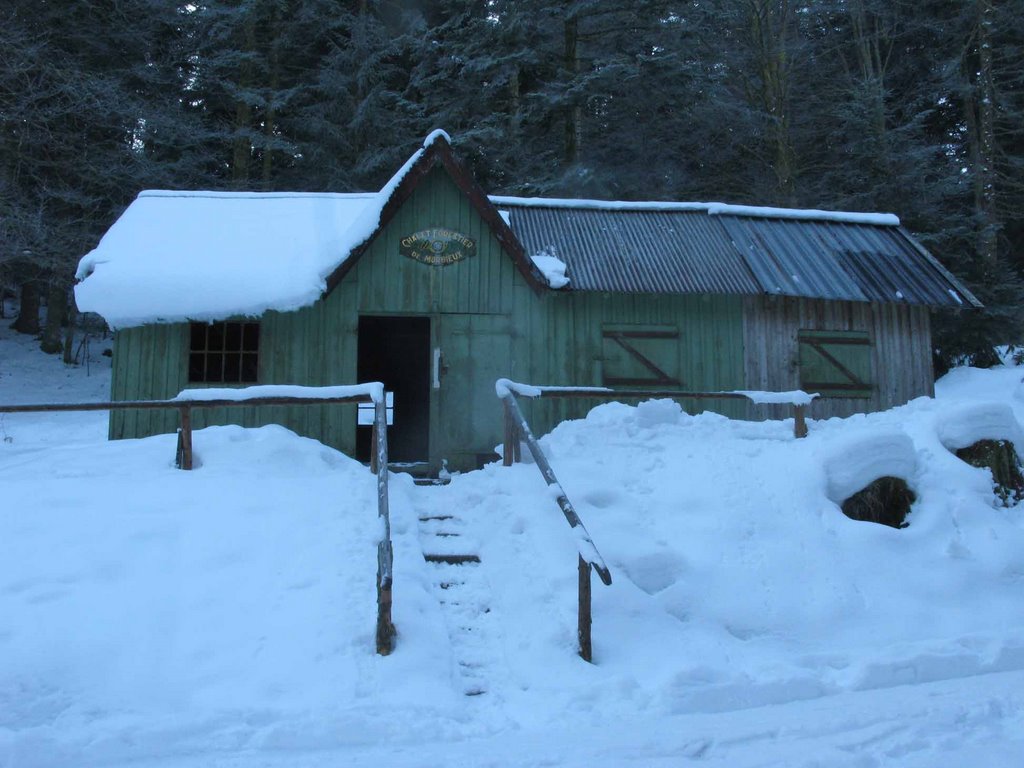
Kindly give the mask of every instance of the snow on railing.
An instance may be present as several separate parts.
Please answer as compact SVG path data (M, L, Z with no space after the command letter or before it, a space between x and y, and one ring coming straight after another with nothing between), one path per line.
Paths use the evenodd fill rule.
M819 394L810 394L800 390L780 392L749 390L740 390L709 392L691 392L676 390L614 389L606 387L571 386L540 386L516 382L503 378L495 381L495 390L498 397L502 399L509 393L531 398L588 398L612 400L619 399L666 398L687 400L714 399L743 399L758 405L792 405L794 410L794 436L800 438L807 437L806 409ZM511 449L506 443L505 453Z
M520 409L515 396L517 392L529 397L540 396L532 393L540 389L502 379L496 382L496 393L503 402L505 413L505 465L510 467L512 455L509 450L512 441L520 436L526 443L534 460L571 528L578 553L578 629L579 655L588 662L592 661L592 646L591 629L592 619L590 570L595 569L604 585L610 585L612 580L610 572L578 514L569 500Z
M388 491L388 466L386 410L383 383L374 382L347 386L313 387L290 385L262 385L240 388L219 388L185 389L171 400L137 400L106 402L10 405L0 405L0 413L177 409L180 416L175 464L182 470L193 470L193 455L191 411L195 408L278 405L292 406L356 403L373 403L375 411L372 437L371 470L376 474L380 531L377 544L378 549L376 646L378 654L387 655L393 650L395 633L392 617L393 551L391 540Z
M788 404L794 407L794 434L797 439L807 436L806 408L818 395L801 391L775 392L740 390L717 392L686 392L675 390L627 390L604 387L564 386L536 386L502 378L495 381L495 392L504 405L504 426L503 464L507 467L520 460L521 442L525 443L573 531L579 555L579 589L578 634L581 657L588 661L592 660L590 569L594 569L606 585L611 583L611 575L585 527L565 493L519 407L516 396L531 398L563 398L568 397L606 399L668 398L679 399L744 399L757 404Z

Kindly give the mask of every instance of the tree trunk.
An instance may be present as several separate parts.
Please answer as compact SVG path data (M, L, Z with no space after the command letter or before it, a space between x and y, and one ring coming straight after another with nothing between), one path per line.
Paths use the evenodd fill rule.
M61 281L54 281L49 284L47 296L47 317L39 347L47 354L55 354L63 350L62 328L67 312L67 288Z
M16 332L34 335L38 334L40 330L39 318L40 302L40 297L37 284L31 281L23 283L20 288L20 305L18 317L11 326Z
M862 87L868 95L873 133L875 140L875 154L874 161L880 178L887 178L891 166L887 122L886 95L887 62L892 43L889 33L883 30L877 17L870 19L863 0L850 4L850 16Z
M78 315L77 309L73 300L67 305L67 319L64 336L63 351L63 362L69 365L74 363L74 342L77 325Z
M269 27L269 65L270 73L264 120L264 145L262 151L262 181L264 189L270 189L273 170L273 153L272 146L277 128L276 121L276 106L275 102L280 83L280 61L279 48L277 43L278 35L276 11L272 10L270 18L267 23Z
M759 70L761 90L760 96L761 106L767 120L767 142L777 189L784 201L791 201L795 188L795 157L790 128L790 90L791 64L788 50L790 26L793 22L791 7L785 0L777 5L759 0L750 4L751 35L755 46Z
M243 53L246 57L242 64L238 84L242 94L236 99L232 159L232 179L235 187L242 188L247 187L250 177L250 166L252 151L250 132L252 128L252 107L250 103L248 91L252 87L254 79L254 66L250 57L255 50L255 12L250 12L244 22L245 47Z
M579 158L581 130L581 108L575 103L570 103L566 108L565 125L565 136L564 155L567 167L577 162ZM574 15L566 19L564 23L564 65L569 82L574 81L579 73L580 63L578 48L578 18Z
M994 274L998 269L998 246L997 235L999 227L998 216L996 209L994 168L995 156L995 92L993 72L992 40L994 8L991 0L977 0L977 32L978 62L975 87L977 111L975 145L975 203L979 226L979 251L986 276Z
M510 115L509 128L513 143L520 140L520 129L521 117L520 113L521 107L521 94L520 71L518 64L515 64L510 77L509 87L510 93L510 106L509 111Z

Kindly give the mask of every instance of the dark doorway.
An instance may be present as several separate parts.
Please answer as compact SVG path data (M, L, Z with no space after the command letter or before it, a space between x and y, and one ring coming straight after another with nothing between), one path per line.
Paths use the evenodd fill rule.
M359 382L382 381L386 391L393 393L393 422L388 429L389 463L412 463L427 462L429 458L430 382L430 317L389 317L361 316L358 329L357 376ZM372 428L360 424L357 428L356 453L359 460L369 462Z

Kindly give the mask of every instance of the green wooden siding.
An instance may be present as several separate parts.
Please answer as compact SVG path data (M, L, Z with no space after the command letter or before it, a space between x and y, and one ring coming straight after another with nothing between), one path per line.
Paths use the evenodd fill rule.
M356 379L358 315L418 315L431 317L437 342L443 348L448 341L439 335L449 316L497 316L494 322L506 329L511 326L512 295L525 282L473 207L441 168L435 168L369 247L355 267L329 296L313 305L294 312L269 312L261 317L259 383L320 386L353 383ZM114 399L165 399L190 386L219 386L187 383L188 323L176 323L126 329L116 333L112 393ZM334 406L198 409L193 416L195 428L230 423L252 426L276 423L352 454L355 448L355 406ZM399 240L415 231L436 226L457 230L477 240L477 255L446 267L427 266L399 255ZM469 379L478 380L500 370L505 376L509 368L509 345L493 344L494 332L486 330L484 320L475 320L468 331L480 333L475 341L462 332L462 343L474 368ZM172 411L117 411L110 416L110 438L127 438L174 431L179 416ZM456 430L432 429L432 452L437 459L452 452L468 457L491 449L498 440L486 430L470 445L449 445L445 442L464 439L465 425ZM477 390L472 388L471 418L487 422Z
M633 345L684 390L795 389L799 370L796 333L801 330L870 331L874 397L859 409L885 407L931 391L930 374L923 369L928 343L927 310L833 302L781 301L730 296L609 294L558 292L536 295L468 201L443 169L437 166L422 182L332 293L312 306L293 312L268 312L261 318L259 384L337 385L356 382L359 315L413 315L431 318L431 345L441 349L448 369L439 389L431 389L430 459L436 469L446 457L452 470L473 466L477 455L490 452L501 439L500 406L493 389L494 379L503 376L533 384L601 386L609 377L640 378L651 370L609 339L609 332L639 333ZM188 323L177 323L122 330L116 334L111 397L117 400L170 398L187 387ZM228 422L252 426L276 423L349 453L355 452L356 406L336 406L206 409L194 412L195 428ZM456 230L477 241L477 255L443 267L426 265L399 254L400 239L431 226ZM175 431L178 415L171 411L116 412L110 415L110 438L128 438ZM537 434L547 432L563 419L580 417L600 401L566 399L523 403ZM732 401L699 401L682 404L692 412L708 409L736 418L791 415ZM894 381L883 359L907 360L907 385Z
M665 371L680 380L680 389L695 391L733 390L743 387L743 343L742 300L736 297L663 295L552 293L532 302L528 293L521 293L523 325L528 328L528 382L537 384L601 386L604 379L605 353L604 328L634 326L679 330L672 354L661 353L661 361L667 365L676 362L677 370ZM599 401L567 399L536 401L529 406L531 420L538 432L548 431L561 420L581 417ZM688 401L681 404L689 411L711 410L738 417L743 414L742 406L730 401ZM671 341L657 342L663 347Z

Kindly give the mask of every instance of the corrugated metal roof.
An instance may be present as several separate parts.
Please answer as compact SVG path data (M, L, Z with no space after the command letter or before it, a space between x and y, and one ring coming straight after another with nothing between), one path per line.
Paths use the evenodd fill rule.
M573 207L570 201L555 201L547 208L539 199L523 205L501 199L501 207L509 212L510 225L528 254L550 253L566 263L570 290L655 293L769 294L799 297L944 306L977 305L977 300L899 226L817 219L769 217L683 208Z
M761 292L753 275L719 223L705 213L654 211L614 211L530 206L510 208L510 226L529 254L548 253L566 262L572 290L620 292L748 294Z

